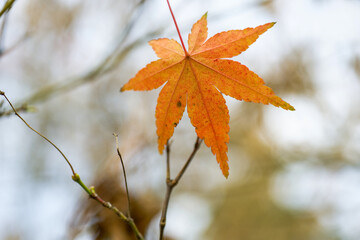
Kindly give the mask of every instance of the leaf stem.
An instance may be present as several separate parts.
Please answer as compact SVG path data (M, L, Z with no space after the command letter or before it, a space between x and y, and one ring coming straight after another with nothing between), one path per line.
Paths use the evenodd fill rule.
M164 201L162 211L160 222L160 231L159 240L163 240L164 231L166 224L166 219L169 202L171 195L172 191L174 188L178 183L189 165L194 157L196 153L199 149L202 142L202 141L198 136L194 145L194 148L192 152L183 167L179 172L177 176L172 180L170 176L170 163L169 159L170 151L170 144L168 143L166 147L166 161L167 165L166 170L167 168L166 185L167 185L165 198Z
M178 26L174 15L172 9L170 5L169 0L167 0L167 3L171 14L175 25L177 31L181 42L182 46L184 50L185 55L188 56L189 56L189 55L185 47L180 31Z

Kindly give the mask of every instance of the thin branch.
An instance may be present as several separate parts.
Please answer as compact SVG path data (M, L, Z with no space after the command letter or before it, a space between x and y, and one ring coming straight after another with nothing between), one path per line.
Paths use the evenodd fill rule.
M166 224L166 219L169 202L171 194L171 193L173 189L170 184L167 184L166 193L165 198L163 204L161 217L160 222L160 229L159 240L163 240L164 231Z
M10 101L5 94L6 93L0 90L0 95L3 95L6 100L9 104L13 110L16 116L20 118L25 124L28 128L29 128L34 132L51 144L63 157L66 161L70 168L74 176L75 174L75 172L73 167L70 162L61 150L51 141L46 137L30 126L18 113Z
M6 27L7 25L8 15L7 12L4 16L4 18L0 28L0 56L2 56L4 51L4 43Z
M13 110L16 116L20 118L25 124L25 125L52 145L62 156L66 161L71 169L72 173L73 173L72 180L79 184L83 189L90 197L98 202L115 213L115 214L123 220L126 221L131 228L135 234L137 239L140 240L144 240L144 239L142 235L139 231L136 225L131 217L127 217L114 206L109 202L104 201L95 191L95 188L93 187L88 188L82 181L79 175L75 171L70 162L60 149L52 142L47 138L43 135L30 126L18 113L4 92L0 90L0 95L4 96L4 97L9 104Z
M166 182L170 181L170 144L171 144L168 140L166 147Z
M128 224L135 234L137 239L138 240L144 240L144 238L138 229L132 218L126 216L114 206L111 203L104 200L97 194L94 187L92 187L88 188L81 180L79 174L74 174L76 175L72 176L73 181L77 182L89 195L90 197L91 198L100 203L104 207L109 209L115 213L119 218L128 223Z
M198 136L194 145L194 148L192 152L183 167L179 172L175 179L172 180L170 176L170 163L169 159L170 151L170 144L168 143L166 147L167 171L166 185L167 185L165 198L164 200L161 217L160 222L160 229L159 240L163 240L164 231L166 224L166 219L169 202L171 195L172 191L176 185L177 185L194 157L197 151L198 151L203 140L201 140Z
M185 172L190 163L194 157L196 153L200 147L201 144L203 140L198 137L197 136L196 142L195 142L193 151L189 157L187 161L176 177L172 182L172 183L174 186L178 184L179 181Z
M119 157L122 167L124 178L125 185L127 197L128 207L128 217L131 218L131 210L130 197L128 187L127 181L127 177L124 164L119 148L118 139L118 135L114 133L112 134L115 136L116 144L117 153Z

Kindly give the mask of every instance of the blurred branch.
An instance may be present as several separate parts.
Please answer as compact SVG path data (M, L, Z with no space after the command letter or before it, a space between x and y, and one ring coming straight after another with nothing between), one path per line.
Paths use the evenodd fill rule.
M105 207L111 210L119 217L123 220L126 221L131 228L134 232L138 240L142 240L144 239L130 215L127 217L114 206L109 202L104 201L96 192L94 187L87 187L82 181L79 174L76 173L73 167L70 162L64 154L53 142L30 126L18 113L4 92L0 90L0 95L2 95L6 100L9 104L13 110L16 116L18 116L25 124L30 129L44 139L54 147L62 156L65 159L69 166L72 172L73 176L72 175L72 180L78 183L87 193L90 197L91 198L95 200L101 204ZM119 149L118 152L119 154Z
M79 86L96 80L100 76L104 75L110 72L124 61L130 52L137 47L145 42L149 39L159 35L164 30L165 26L160 26L156 29L144 35L140 38L125 46L123 46L129 34L132 30L143 9L146 0L141 0L134 8L131 14L130 20L120 34L118 42L111 52L94 67L92 69L80 76L74 77L56 82L43 87L28 97L15 104L15 106L20 106L24 104L32 104L50 99L55 96L72 90ZM224 14L216 14L216 13L211 16L214 19L221 18L225 16Z
M7 16L8 16L6 13L5 15L0 28L0 58L3 54L4 50L3 51L4 47L5 30L7 23L7 18L8 20Z
M7 54L16 48L22 42L29 36L29 33L26 33L12 46L5 50L5 43L4 45L5 37L5 32L8 20L8 13L11 7L15 0L9 2L11 2L11 4L10 8L7 8L7 11L4 11L4 17L3 21L0 28L0 57L1 57ZM1 16L3 13L1 13L0 18ZM6 7L6 4L5 5Z
M0 17L6 12L10 11L11 7L12 9L13 3L17 0L7 0L7 2L5 3L3 8L2 9L0 13Z
M36 108L32 106L29 106L25 104L25 105L20 106L14 110L16 110L16 112L36 112ZM13 109L9 109L9 110L0 111L0 117L9 116L14 115L12 114L16 114L15 113ZM0 102L0 109L2 105L2 102Z
M170 146L169 142L166 146L166 172L167 170L166 177L166 184L167 186L166 193L163 205L161 217L160 222L160 233L159 240L163 239L164 230L166 225L166 218L169 202L173 188L177 185L189 165L194 157L196 153L199 149L202 142L202 141L198 136L194 145L194 148L192 152L183 167L179 172L175 179L171 179L170 172Z
M14 50L23 42L29 37L29 33L25 33L20 39L11 46L9 48L5 49L3 48L1 44L0 45L0 57L2 57L7 54L8 54ZM2 40L3 36L3 35L1 35L0 37Z
M141 14L143 6L146 1L140 1L133 10L129 17L129 21L121 33L118 42L112 51L101 61L92 69L87 72L79 77L75 77L57 82L58 83L51 84L42 88L28 97L24 99L15 106L20 105L27 103L33 103L46 100L54 96L74 89L79 86L92 81L96 80L96 78L109 72L119 65L128 55L133 49L140 45L148 39L158 34L162 31L163 27L158 27L158 29L154 31L150 32L143 36L139 39L124 47L123 45L127 38L129 34L132 30L137 20Z

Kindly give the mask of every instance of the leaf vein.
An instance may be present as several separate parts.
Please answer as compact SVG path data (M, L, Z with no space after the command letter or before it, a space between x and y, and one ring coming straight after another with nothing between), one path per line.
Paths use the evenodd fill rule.
M189 64L194 76L195 80L196 83L200 93L202 101L208 117L210 121L212 130L216 141L215 140L218 151L220 155L220 147L217 140L218 140L218 137L215 130L211 116L207 107L205 103L204 97L199 84L198 78L197 78L195 73L194 68L190 62L189 60Z
M226 75L220 71L219 71L204 63L195 59L193 59L193 60L201 65L202 65L215 72L216 73L229 79L236 82L242 86L263 96L269 98L271 101L271 96L269 95L264 94L255 89L252 88L245 84L244 84L236 79Z
M180 74L175 86L172 92L172 95L171 95L169 103L166 108L166 114L164 120L165 121L166 121L169 111L170 105L172 101L173 97L175 93L180 80L181 80L181 78L184 72L186 65L186 63L185 63L182 70L181 69L181 74ZM165 125L163 125L162 131L160 135L162 135L164 130Z

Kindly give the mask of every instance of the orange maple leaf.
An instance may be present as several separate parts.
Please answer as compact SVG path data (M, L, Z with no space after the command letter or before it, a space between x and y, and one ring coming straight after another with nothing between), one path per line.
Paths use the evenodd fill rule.
M264 85L264 81L257 75L239 62L220 58L231 58L246 50L263 33L276 23L269 23L253 28L247 28L243 30L233 30L219 33L207 40L207 14L204 14L201 19L194 24L188 38L188 52L176 40L164 38L153 40L149 42L155 52L160 59L149 64L138 72L136 76L122 87L120 91L133 90L151 90L157 88L166 83L159 95L155 113L158 139L158 150L162 154L165 145L173 134L175 128L182 117L186 106L192 124L199 138L204 139L205 144L210 147L218 162L224 176L228 177L228 169L227 144L229 140L229 116L228 109L222 94L226 94L239 100L273 105L288 110L295 110L292 106L274 94L271 88Z

